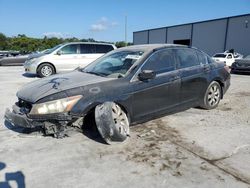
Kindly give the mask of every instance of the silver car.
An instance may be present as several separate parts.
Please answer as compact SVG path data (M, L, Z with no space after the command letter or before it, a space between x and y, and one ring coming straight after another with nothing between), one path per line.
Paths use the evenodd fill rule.
M46 77L56 73L73 70L79 67L84 67L106 53L117 48L113 44L99 43L73 42L71 43L67 43L58 45L51 49L47 50L43 53L30 55L24 64L25 72L28 73L36 74L41 77Z

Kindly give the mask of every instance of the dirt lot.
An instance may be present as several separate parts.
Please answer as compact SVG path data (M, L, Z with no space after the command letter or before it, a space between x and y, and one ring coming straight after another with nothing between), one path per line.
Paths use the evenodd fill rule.
M100 139L87 132L72 132L72 136L62 139L42 136L38 131L28 135L23 129L11 127L3 118L5 108L10 107L16 100L15 93L22 85L38 78L23 76L23 67L0 67L0 107L0 187L7 187L7 185L25 187L122 187L169 187L205 187L209 188L224 187L250 187L250 75L232 75L231 81L232 85L217 109L209 111L198 109L192 109L135 126L131 127L131 138L126 142L122 144L111 146L102 143Z

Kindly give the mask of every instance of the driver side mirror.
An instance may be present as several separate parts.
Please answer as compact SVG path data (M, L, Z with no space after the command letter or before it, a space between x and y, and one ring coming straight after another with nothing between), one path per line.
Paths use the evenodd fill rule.
M141 82L142 81L153 79L156 77L156 73L152 70L143 70L140 74L139 72L138 78Z
M58 50L56 54L60 56L61 54L62 56L62 51L60 49L59 52Z

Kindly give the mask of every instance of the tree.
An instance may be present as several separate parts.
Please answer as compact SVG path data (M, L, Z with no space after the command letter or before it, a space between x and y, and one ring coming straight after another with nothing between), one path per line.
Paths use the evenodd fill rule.
M3 33L0 33L0 50L6 50L8 45L7 38Z
M67 38L57 38L55 37L49 38L45 35L44 38L34 38L28 37L24 34L18 34L17 36L11 37L7 37L2 33L0 33L0 50L16 50L21 52L22 53L28 53L36 51L42 51L46 49L52 48L57 45L62 43L71 42L76 42L80 41L85 42L101 42L105 43L105 41L96 41L96 40L92 38L84 39L79 39L75 37ZM119 41L114 44L118 47L118 48L130 45L132 45L132 43L127 43L127 44L123 41Z
M125 41L119 41L115 43L116 47L119 48L132 45L134 44L130 42L126 43Z

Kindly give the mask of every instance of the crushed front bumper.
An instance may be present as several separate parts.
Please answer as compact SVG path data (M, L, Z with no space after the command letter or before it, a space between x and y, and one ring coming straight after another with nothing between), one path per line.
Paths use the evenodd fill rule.
M18 106L14 105L13 107L13 111L7 108L5 114L5 120L6 120L12 124L12 125L17 126L29 128L33 128L39 126L43 126L44 124L43 122L35 121L27 117L27 115L25 113L21 112L21 110Z
M15 105L14 104L12 112L10 109L6 109L5 116L4 116L6 121L10 122L13 126L17 126L27 128L32 128L39 127L43 128L44 131L44 135L53 135L57 138L61 138L68 134L65 132L67 131L67 127L70 122L75 123L74 126L81 126L76 123L81 123L81 121L75 121L80 117L70 115L69 113L47 114L49 115L31 115L24 113L22 107Z

